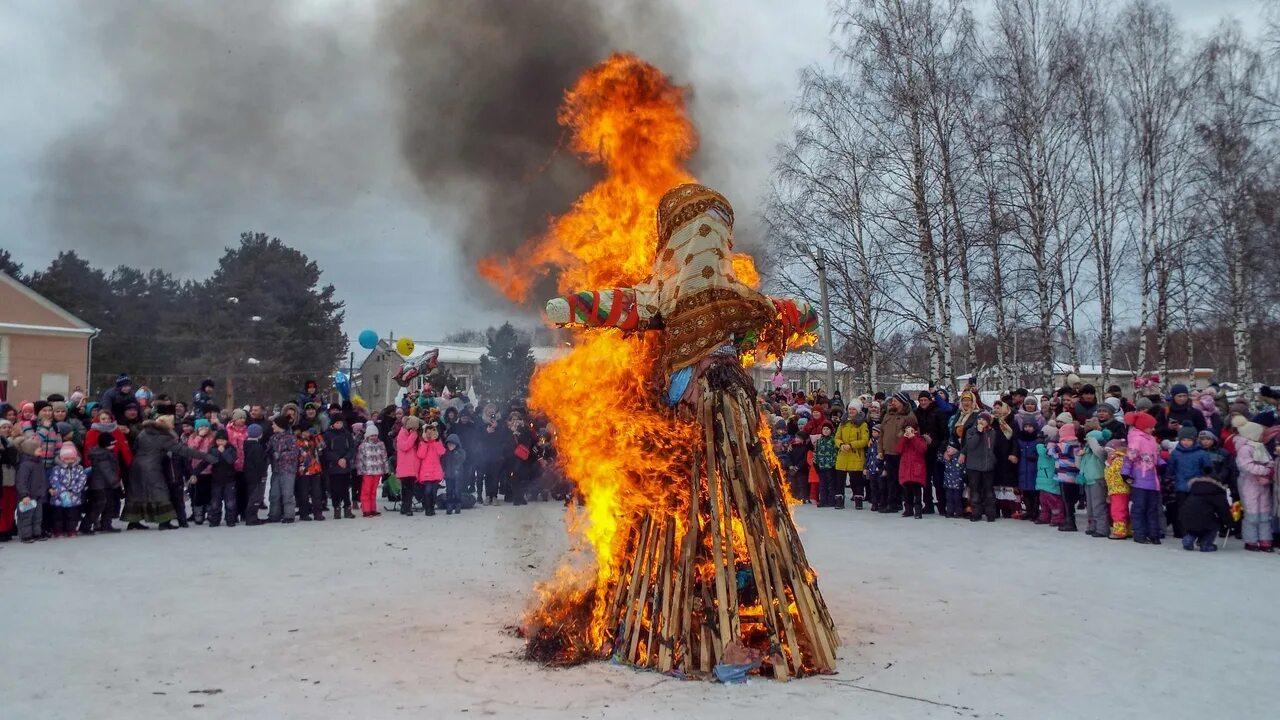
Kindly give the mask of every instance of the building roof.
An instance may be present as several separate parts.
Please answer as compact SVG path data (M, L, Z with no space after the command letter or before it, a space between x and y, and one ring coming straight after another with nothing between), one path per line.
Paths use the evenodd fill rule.
M825 371L827 367L827 358L825 354L806 351L794 351L786 354L783 359L782 366L783 371ZM833 366L836 372L848 372L854 370L850 366L836 359Z
M478 365L481 357L487 353L487 346L475 344L438 343L429 341L416 341L414 346L424 352L416 352L408 361L421 357L427 350L434 349L438 350L437 362L441 364L455 364ZM565 346L559 347L531 347L536 364L542 364L566 355L572 348ZM387 349L393 346L387 343Z
M17 292L64 321L64 325L36 325L6 322L0 322L4 329L18 333L92 335L98 330L72 314L7 273L0 272L0 284L7 285Z

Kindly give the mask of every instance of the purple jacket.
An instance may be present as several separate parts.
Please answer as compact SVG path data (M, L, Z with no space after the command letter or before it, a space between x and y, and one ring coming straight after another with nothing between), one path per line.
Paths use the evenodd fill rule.
M1121 475L1130 478L1133 488L1160 491L1160 479L1159 468L1165 464L1160 455L1159 446L1151 435L1136 429L1131 429L1127 439L1127 451L1121 467Z

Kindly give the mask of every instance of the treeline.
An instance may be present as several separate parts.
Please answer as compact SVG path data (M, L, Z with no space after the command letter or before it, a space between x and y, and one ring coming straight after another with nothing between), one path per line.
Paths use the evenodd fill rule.
M334 299L333 285L320 285L321 271L306 255L263 233L243 233L237 246L226 250L207 280L179 280L159 269L145 271L122 265L110 270L94 267L73 251L60 252L45 269L27 273L6 254L0 257L0 268L102 332L93 342L92 375L94 393L102 392L122 371L130 374L136 386L145 385L153 391L188 400L201 380L212 377L218 385L218 403L225 402L229 390L240 404L249 401L271 402L295 396L306 379L317 379L324 388L336 368L345 363L347 341L342 329L343 303Z
M908 373L944 379L981 367L1034 363L1046 387L1054 361L1145 371L1211 364L1222 377L1251 383L1280 373L1280 290L1263 264L1280 250L1279 90L1280 29L1275 1L1258 4L1265 25L1259 37L1245 35L1237 21L1224 21L1203 39L1182 34L1168 6L1151 0L1109 3L1092 0L998 0L992 5L961 0L840 0L832 8L836 40L830 65L806 69L795 110L795 134L779 151L766 214L783 271L776 279L784 291L811 296L816 285L801 245L827 256L837 346L873 386L880 375Z

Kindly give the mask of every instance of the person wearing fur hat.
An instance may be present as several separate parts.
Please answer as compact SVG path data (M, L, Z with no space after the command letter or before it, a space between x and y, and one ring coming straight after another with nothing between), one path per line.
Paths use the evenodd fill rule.
M273 419L273 432L268 443L267 456L271 471L268 522L293 523L295 518L297 477L299 461L299 454L290 415L282 413Z
M1254 422L1238 423L1238 436L1236 440L1236 460L1239 471L1239 489L1244 512L1242 523L1242 535L1247 551L1273 552L1273 531L1272 524L1273 508L1272 499L1275 462L1261 441L1264 427Z
M365 428L363 441L358 445L355 470L361 479L360 500L363 517L375 517L382 514L376 509L377 490L383 478L389 471L386 445L382 442L378 426L370 422Z
M355 464L357 447L354 436L346 427L345 417L340 414L332 418L330 428L323 433L324 443L323 462L329 485L329 495L333 504L334 519L354 518L352 511L352 484L351 479Z
M65 441L59 450L55 464L48 474L52 536L56 538L61 537L73 537L77 535L87 481L87 475L76 446L71 441Z
M246 434L242 448L237 458L246 487L246 500L247 506L240 514L246 525L254 526L263 524L259 514L264 505L268 462L262 427L257 424L249 424L246 428Z
M982 412L978 416L973 428L965 433L960 461L965 466L968 485L971 510L970 520L974 522L980 521L984 515L988 522L994 522L999 514L994 493L994 474L996 462L996 431L993 425L993 418L990 413Z
M1132 502L1131 520L1134 541L1139 544L1160 544L1161 527L1159 520L1161 489L1160 479L1161 469L1164 465L1159 446L1152 433L1156 428L1156 418L1145 412L1138 411L1126 415L1126 423L1131 426L1126 441L1127 450L1120 473L1130 481Z
M134 461L127 482L126 502L121 518L130 530L148 530L144 522L159 523L159 529L175 529L171 522L178 516L170 498L168 478L171 455L179 456L195 462L215 460L212 455L189 446L182 445L175 434L173 416L162 416L144 422L138 438Z

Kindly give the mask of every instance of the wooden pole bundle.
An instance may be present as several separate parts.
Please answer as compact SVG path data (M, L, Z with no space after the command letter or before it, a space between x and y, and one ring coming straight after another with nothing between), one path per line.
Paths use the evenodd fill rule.
M759 435L759 412L755 400L742 388L712 389L703 378L695 416L704 432L687 480L687 495L674 493L669 506L655 509L634 526L628 547L635 550L622 563L612 598L606 600L613 631L615 658L633 665L692 676L708 676L717 664L757 657L767 673L780 680L834 670L840 640L801 545L783 490L784 479L764 454Z

